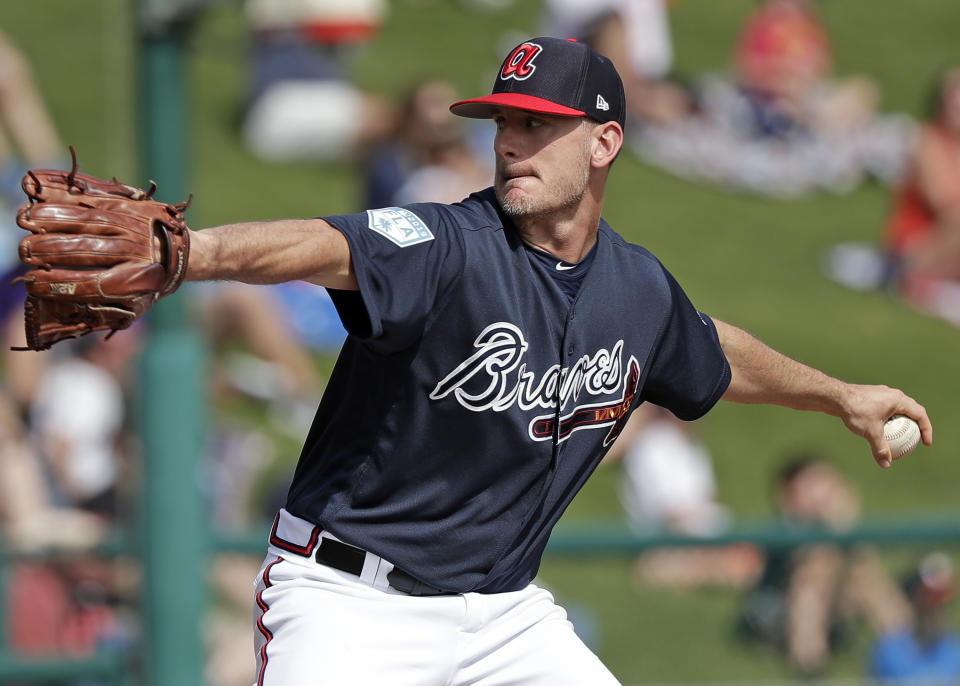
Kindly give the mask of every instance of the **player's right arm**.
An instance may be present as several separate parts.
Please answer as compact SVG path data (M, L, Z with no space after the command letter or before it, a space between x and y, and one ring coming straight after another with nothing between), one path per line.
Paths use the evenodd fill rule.
M866 385L847 383L783 355L743 330L714 318L721 346L731 368L731 381L723 397L733 402L774 404L799 410L820 411L840 418L851 431L867 440L878 464L887 468L892 461L890 448L883 436L883 425L893 414L905 414L919 424L924 445L932 445L933 429L925 408L900 390L880 385Z
M271 221L231 224L191 232L191 244L186 279L194 281L213 280L228 280L256 284L267 284L301 280L340 290L357 290L358 286L353 271L349 245L343 234L322 219L289 219Z

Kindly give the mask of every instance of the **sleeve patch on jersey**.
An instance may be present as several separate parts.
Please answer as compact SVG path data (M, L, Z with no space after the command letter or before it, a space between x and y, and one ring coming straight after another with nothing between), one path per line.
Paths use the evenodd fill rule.
M402 248L433 240L434 236L426 224L414 213L403 208L390 207L367 211L368 219L368 228L383 235L398 246Z

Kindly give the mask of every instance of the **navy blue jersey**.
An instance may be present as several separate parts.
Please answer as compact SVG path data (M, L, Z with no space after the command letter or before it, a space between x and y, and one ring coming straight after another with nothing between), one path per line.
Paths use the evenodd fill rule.
M359 292L331 292L349 333L300 457L286 505L289 512L319 524L343 540L384 557L427 584L451 591L499 592L520 589L533 579L552 527L618 435L631 411L645 400L659 404L685 420L700 417L719 399L729 383L730 371L711 320L698 312L666 269L645 249L628 243L601 220L594 259L572 303L549 272L553 267L529 254L510 221L501 215L491 188L454 205L418 204L326 219L348 239Z

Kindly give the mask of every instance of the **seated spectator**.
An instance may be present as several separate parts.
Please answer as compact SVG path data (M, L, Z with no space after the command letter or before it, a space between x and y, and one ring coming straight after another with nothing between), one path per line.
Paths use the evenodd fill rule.
M908 117L877 114L879 90L871 80L863 76L839 77L832 72L832 49L828 32L815 11L812 0L762 0L745 19L734 52L730 74L702 74L695 83L696 104L691 115L664 125L643 127L633 136L634 148L642 158L679 175L740 190L793 198L817 190L848 193L869 175L889 185L901 178L914 127Z
M728 509L716 500L716 482L710 452L695 434L696 423L680 421L668 411L651 404L644 404L634 415L629 426L619 438L623 443L621 499L632 524L637 528L660 529L692 535L710 535L726 529L731 518Z
M252 32L252 58L250 90L244 112L242 128L244 140L256 156L268 161L327 161L347 158L367 143L381 139L393 124L393 110L384 98L364 91L351 82L345 60L348 48L368 41L378 30L386 10L386 0L248 0L245 5Z
M112 524L127 511L123 505L125 483L124 474L128 473L127 404L124 387L133 357L139 350L140 327L133 327L107 339L95 334L71 341L72 356L54 356L39 383L30 411L32 440L48 469L52 491L60 503L99 515Z
M492 183L492 162L478 156L473 149L464 120L449 113L449 103L458 100L452 85L440 80L427 80L417 84L410 90L401 107L396 130L388 140L371 150L364 170L365 207L387 207L419 202L457 202L477 189Z
M299 440L312 422L324 381L317 370L314 353L327 354L337 351L347 335L326 289L307 282L297 281L273 285L253 285L237 283L215 283L191 284L192 318L212 348L209 388L218 405L241 398L260 404L265 410L269 428ZM226 416L216 416L210 431L211 445L208 455L211 469L230 478L226 482L215 478L210 482L211 494L218 502L222 493L228 511L232 509L238 483L249 483L265 456L247 460L248 453L273 452L253 446L261 440L269 442L267 434L253 427L238 426Z
M107 524L103 517L70 503L58 502L50 491L43 462L33 449L13 403L0 389L0 539L14 551L34 553L51 550L69 551L71 556L49 560L34 557L13 562L4 571L7 581L4 587L5 621L10 650L20 655L41 656L91 655L97 647L116 640L121 633L116 614L104 599L104 568L90 557L86 551L105 539Z
M620 497L632 527L639 532L661 531L692 536L712 536L728 528L731 518L728 509L717 501L712 458L707 448L696 436L696 423L682 421L657 405L645 404L634 413L605 460L622 460ZM753 581L759 570L760 556L751 545L734 545L653 549L639 556L634 569L640 582L679 589L703 586L715 586L741 588Z
M892 193L892 208L881 240L874 242L844 242L832 247L825 256L824 270L828 277L847 287L865 291L887 287L916 309L960 325L960 67L952 67L937 78L931 94L927 117L921 128L910 157L909 172Z
M960 684L960 635L951 626L949 612L955 589L955 576L952 562L946 554L938 551L929 553L921 559L916 569L907 580L904 590L913 610L912 623L894 629L880 637L873 647L869 667L869 677L881 683Z
M828 33L814 10L812 0L766 0L753 10L743 25L735 50L735 64L738 83L749 104L750 121L745 123L756 136L783 136L795 128L816 132L844 131L862 125L872 114L878 98L875 85L862 78L839 80L832 78L832 48Z
M248 395L272 401L282 397L307 397L318 393L319 380L311 358L303 340L305 333L296 329L288 319L288 306L278 295L281 291L270 286L258 286L242 284L217 284L213 287L203 286L195 289L195 318L215 348L219 349L231 342L241 341L255 355L273 366L270 378L256 378L246 383L240 374L234 376L232 383ZM307 310L296 315L301 318L318 317L318 313ZM343 340L340 336L331 346L335 350ZM304 289L320 289L309 284L304 284Z
M673 47L670 33L667 0L594 0L590 2L579 0L547 0L544 5L543 25L545 35L577 39L587 43L595 50L611 59L623 79L628 116L637 123L667 123L688 114L692 104L691 99L685 88L670 77L673 64Z
M952 67L937 80L928 120L922 127L914 152L910 172L904 183L895 194L893 211L886 232L886 246L897 264L898 288L908 302L920 309L944 316L960 325L960 67Z
M54 548L84 549L102 541L106 532L106 524L100 517L71 506L57 505L49 491L43 465L30 443L28 432L21 419L16 405L5 391L0 388L0 532L5 544L18 551L35 551Z
M48 355L11 352L9 348L25 344L23 314L24 288L9 283L25 269L18 258L17 245L25 234L15 223L16 209L26 201L19 183L28 168L63 168L66 150L35 79L28 58L8 35L0 31L0 273L0 333L4 344L3 385L0 389L0 528L7 543L16 549L30 551L51 548L84 549L103 540L107 523L97 515L78 507L76 503L59 499L50 491L47 467L37 449L37 443L23 420L29 413L39 385L47 370Z
M738 623L738 632L744 638L758 641L781 652L800 674L810 676L821 673L844 641L854 620L863 617L878 635L904 623L909 615L909 608L896 586L885 571L872 548L862 545L849 549L842 549L830 543L812 543L793 549L775 549L767 551L763 572L758 582L748 593ZM816 456L802 455L788 460L778 473L775 488L778 513L785 525L807 527L821 527L830 530L844 530L856 524L860 514L859 496L852 485L828 462Z

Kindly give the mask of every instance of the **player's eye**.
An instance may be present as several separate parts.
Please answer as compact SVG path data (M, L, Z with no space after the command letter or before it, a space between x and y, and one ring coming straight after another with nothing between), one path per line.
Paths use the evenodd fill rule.
M526 128L537 128L543 125L544 121L540 119L532 117L527 117L525 124Z

